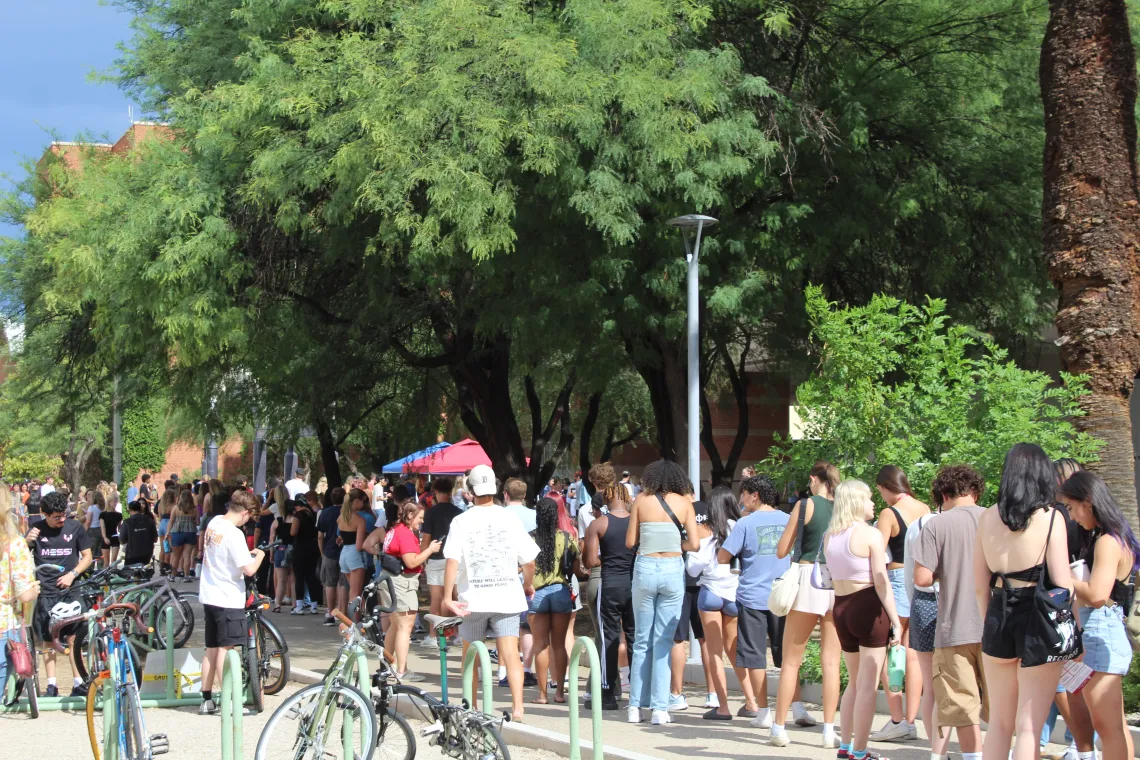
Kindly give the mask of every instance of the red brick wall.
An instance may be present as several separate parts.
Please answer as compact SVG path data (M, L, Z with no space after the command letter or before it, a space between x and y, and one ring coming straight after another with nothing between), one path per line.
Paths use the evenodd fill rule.
M170 474L177 474L181 476L184 471L196 472L201 470L204 453L203 447L199 445L176 442L167 449L165 462L162 467L152 473L152 480L157 480L159 487ZM252 454L240 438L236 437L228 440L219 447L219 475L224 482L240 474L252 479ZM135 480L135 486L141 484L141 474Z

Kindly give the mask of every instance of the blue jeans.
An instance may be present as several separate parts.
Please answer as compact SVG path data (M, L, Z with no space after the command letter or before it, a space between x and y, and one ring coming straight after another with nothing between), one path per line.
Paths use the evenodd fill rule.
M635 637L631 656L630 697L629 706L664 710L668 709L670 694L670 654L673 644L673 634L679 621L684 593L684 566L682 557L662 558L658 557L638 556L635 561L633 577L633 602L635 622Z
M7 678L11 664L7 652L7 642L9 638L10 631L0 631L0 696L2 696L7 684Z

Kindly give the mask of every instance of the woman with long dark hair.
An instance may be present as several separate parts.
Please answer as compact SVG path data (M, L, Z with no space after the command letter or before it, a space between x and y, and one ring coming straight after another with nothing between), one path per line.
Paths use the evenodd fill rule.
M1132 653L1124 622L1135 589L1128 580L1140 564L1140 545L1104 482L1099 476L1087 471L1077 471L1060 486L1060 497L1072 516L1093 537L1083 569L1079 564L1073 583L1080 607L1085 652L1083 662L1094 671L1088 684L1082 691L1096 730L1101 737L1103 757L1107 760L1124 760L1133 756L1133 744L1124 711L1121 682L1130 669Z
M697 533L700 538L700 550L687 556L686 568L690 575L697 576L699 589L697 605L711 662L709 671L719 707L709 709L703 716L705 720L732 720L732 713L728 706L727 684L723 664L723 655L727 651L740 683L748 684L748 677L744 669L735 666L736 658L737 623L739 609L736 600L738 576L732 572L729 564L719 564L718 551L740 518L738 502L731 489L721 486L713 490L708 501L708 522L697 525Z
M887 507L878 516L877 526L883 537L888 552L887 569L895 601L895 606L902 628L902 645L907 648L907 663L905 689L905 705L902 693L885 690L891 719L870 736L871 741L892 741L918 738L915 724L919 711L922 693L922 683L917 654L909 645L910 599L907 592L904 565L906 536L910 524L930 514L930 508L913 496L908 478L902 469L894 465L885 465L876 476L876 488ZM888 681L885 670L882 682Z
M1073 593L1065 525L1053 507L1057 486L1053 462L1038 445L1022 443L1012 447L1006 456L995 508L988 510L979 517L974 564L974 577L979 611L983 617L982 657L990 711L983 749L984 760L1007 760L1012 737L1016 733L1013 760L1036 760L1040 734L1052 702L1062 663L1024 660L1027 642L1031 644L1028 622L1035 613L1034 596L1039 581Z
M839 748L839 738L834 728L834 716L839 701L841 648L832 613L835 592L814 588L810 581L812 568L831 520L834 494L842 478L834 464L820 460L809 471L810 497L802 500L793 507L777 548L777 556L782 558L792 554L793 565L799 569L799 591L791 610L786 617L783 640L783 664L775 711L770 731L770 742L775 746L787 746L791 741L783 725L790 706L797 726L813 726L817 724L801 701L793 701L798 685L798 675L807 641L818 624L820 631L820 664L822 672L823 729L822 744L823 748ZM801 511L803 515L803 532L798 553L795 551Z
M281 612L283 603L289 604L288 592L294 589L295 583L293 568L293 547L294 541L292 529L294 521L294 507L284 486L278 485L272 490L272 498L279 511L270 532L270 542L281 541L282 545L278 546L273 553L274 581L276 596L273 612L277 613Z
M659 460L646 468L643 474L643 490L633 502L626 538L626 547L638 550L633 576L635 636L631 661L630 698L627 713L628 723L641 722L640 708L645 707L652 709L651 721L656 726L672 722L668 709L670 701L670 653L672 649L672 635L680 618L685 582L682 549L695 552L700 548L693 505L693 486L681 466L667 460Z
M574 607L570 578L579 555L577 539L571 534L559 528L559 504L554 500L545 496L537 504L535 540L541 550L537 557L533 584L535 591L530 603L528 619L534 639L534 650L537 654L539 675L539 695L535 702L539 704L547 704L547 684L541 676L545 670L543 660L549 656L553 661L552 675L556 687L555 702L565 702L563 683L568 661L564 643ZM549 645L551 655L544 654Z

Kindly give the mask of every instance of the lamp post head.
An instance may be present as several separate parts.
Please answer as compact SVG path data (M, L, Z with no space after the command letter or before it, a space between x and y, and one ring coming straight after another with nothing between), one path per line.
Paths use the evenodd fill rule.
M683 229L693 229L699 226L710 227L718 223L717 219L712 217L698 214L689 214L670 219L666 224Z

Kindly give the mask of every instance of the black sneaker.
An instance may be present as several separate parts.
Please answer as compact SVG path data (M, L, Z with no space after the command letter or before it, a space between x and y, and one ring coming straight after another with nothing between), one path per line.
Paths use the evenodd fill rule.
M73 697L86 697L88 693L88 685L85 683L74 686L73 687L70 695Z
M524 687L536 687L538 683L536 676L531 672L524 672Z
M336 619L330 615L326 615L323 622L323 626L328 627L334 627L337 623Z
M47 686L45 692L44 697L58 697L59 693L58 689L56 685L52 684Z
M606 698L608 697L603 696L601 704L602 704L602 711L615 711L620 709L620 705L616 699L612 697Z

